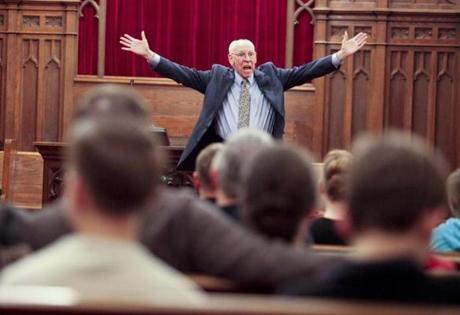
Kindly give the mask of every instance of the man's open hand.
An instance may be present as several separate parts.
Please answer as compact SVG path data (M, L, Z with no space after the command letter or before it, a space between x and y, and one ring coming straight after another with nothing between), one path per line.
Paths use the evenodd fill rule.
M138 55L140 55L149 60L153 57L154 53L150 50L148 42L144 31L142 31L141 34L141 39L137 39L127 34L124 34L124 35L120 37L120 43L122 46L122 50L130 51Z
M353 37L354 38L349 39L347 31L346 30L343 36L341 49L337 52L337 57L341 60L347 57L348 56L353 54L360 49L366 44L368 36L367 34L362 32Z

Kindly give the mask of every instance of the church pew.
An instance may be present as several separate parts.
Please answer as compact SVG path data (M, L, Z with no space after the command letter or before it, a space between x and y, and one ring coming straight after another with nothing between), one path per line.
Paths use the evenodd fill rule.
M15 206L30 209L39 209L43 206L41 202L42 194L41 196L43 177L43 161L40 155L36 152L25 152L16 150L16 141L12 139L6 139L4 143L2 170L2 200L7 203L11 204Z
M88 299L81 299L72 290L53 288L36 288L26 291L21 295L17 288L2 288L0 292L0 315L30 315L35 314L64 315L85 314L126 315L130 314L143 315L183 315L187 314L200 315L372 315L451 315L460 313L460 307L433 306L419 305L404 305L389 303L385 304L364 302L355 302L324 299L290 298L285 297L245 295L211 295L202 302L192 306L183 305L171 306L161 306L147 303L116 299L104 300L94 298Z

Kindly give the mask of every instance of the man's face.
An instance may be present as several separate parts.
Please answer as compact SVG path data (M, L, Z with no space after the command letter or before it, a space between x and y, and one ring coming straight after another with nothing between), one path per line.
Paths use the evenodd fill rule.
M233 68L241 77L245 78L249 78L254 72L257 60L256 53L254 49L251 45L247 44L242 44L235 47L228 56L229 62Z

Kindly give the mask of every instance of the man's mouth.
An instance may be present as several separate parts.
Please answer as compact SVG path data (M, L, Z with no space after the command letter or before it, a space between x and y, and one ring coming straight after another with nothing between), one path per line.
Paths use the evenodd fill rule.
M246 66L243 66L243 70L252 70L252 66L248 65L244 65Z

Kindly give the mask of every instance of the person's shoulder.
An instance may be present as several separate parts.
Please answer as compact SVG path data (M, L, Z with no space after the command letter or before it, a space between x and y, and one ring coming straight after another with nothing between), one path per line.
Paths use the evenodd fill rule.
M48 279L47 275L51 274L61 268L55 268L59 266L60 258L70 254L64 250L66 241L64 239L55 242L39 251L5 267L1 272L0 283L7 285L23 285L42 284L42 281Z
M270 62L266 62L258 66L257 69L264 72L265 71L271 69L269 70L273 69L277 69L277 68L273 62L269 61Z
M214 72L226 72L233 71L232 69L228 67L221 64L214 64L211 66L211 70Z

